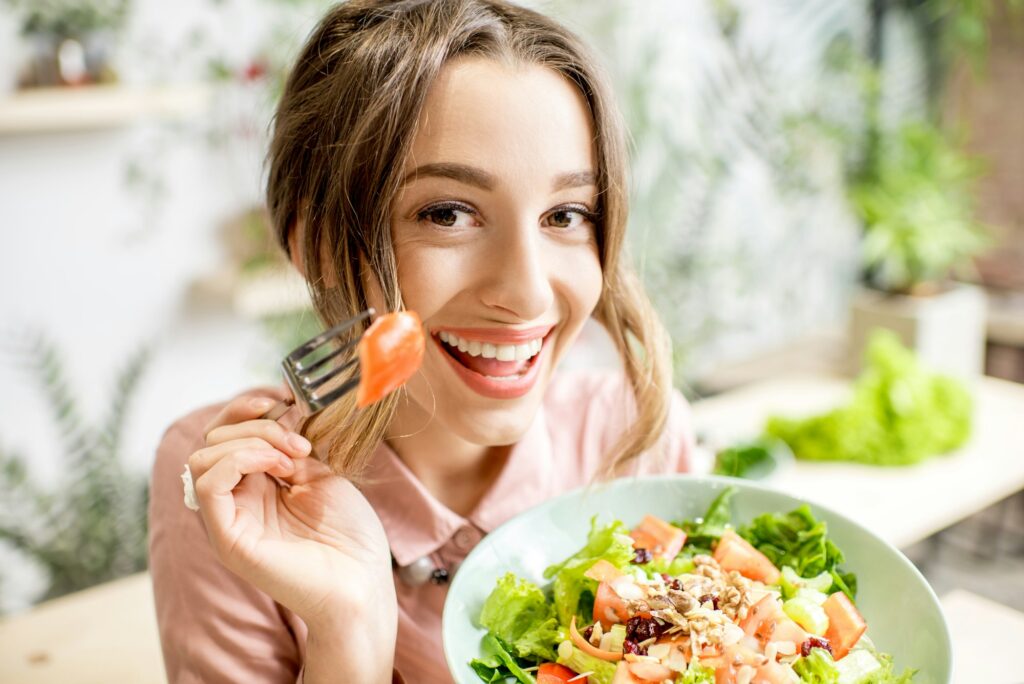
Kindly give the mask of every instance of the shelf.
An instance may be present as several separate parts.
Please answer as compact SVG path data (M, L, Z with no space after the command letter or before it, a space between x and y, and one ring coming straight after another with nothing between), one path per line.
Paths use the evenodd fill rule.
M0 100L0 136L80 131L114 128L127 125L144 119L186 117L200 113L206 109L210 93L206 85L183 85L137 88L120 85L97 85L93 86L30 89L16 92Z
M212 302L228 306L234 312L246 318L257 319L310 310L312 305L305 281L294 269L285 266L278 268L270 267L254 273L239 273L226 270L212 274L195 282L193 286L193 295L197 301Z

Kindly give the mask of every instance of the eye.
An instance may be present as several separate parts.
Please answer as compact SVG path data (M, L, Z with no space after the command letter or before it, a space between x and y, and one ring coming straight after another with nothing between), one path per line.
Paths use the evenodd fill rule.
M598 215L581 206L565 206L556 209L547 215L546 220L547 225L565 230L577 228L587 222L596 223Z
M456 203L444 203L424 208L417 215L419 221L427 221L433 224L444 227L470 227L475 225L474 216L476 212L471 208L465 205Z

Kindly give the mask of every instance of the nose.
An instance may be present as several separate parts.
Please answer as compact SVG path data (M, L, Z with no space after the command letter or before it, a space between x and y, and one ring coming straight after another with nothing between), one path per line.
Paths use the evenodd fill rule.
M486 267L489 272L481 292L481 299L489 308L502 310L523 321L536 320L551 308L554 298L550 260L545 256L543 239L535 224L531 225L518 225L513 229L500 231L501 237L492 241Z

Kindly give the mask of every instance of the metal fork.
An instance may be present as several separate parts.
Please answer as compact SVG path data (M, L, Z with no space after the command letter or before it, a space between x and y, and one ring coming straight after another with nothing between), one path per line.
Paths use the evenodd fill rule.
M360 378L358 374L344 381L339 387L330 388L331 382L358 363L358 356L338 359L358 344L360 337L344 342L345 335L352 327L374 315L374 309L370 308L344 321L298 346L285 357L281 364L286 381L292 393L292 399L282 400L261 417L276 421L294 406L298 406L303 419L309 418L358 386ZM318 357L317 353L337 345L323 356ZM322 392L317 392L322 388L327 388Z

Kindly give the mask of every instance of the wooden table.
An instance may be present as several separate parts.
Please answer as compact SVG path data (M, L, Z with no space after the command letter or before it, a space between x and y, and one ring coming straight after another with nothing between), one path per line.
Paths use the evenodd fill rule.
M1024 488L1024 385L986 377L978 380L973 390L976 401L974 433L968 444L956 453L927 460L916 466L894 468L836 463L799 462L768 479L769 484L795 496L832 508L859 522L902 549L1013 494ZM724 442L759 435L769 415L802 416L820 413L844 401L850 394L850 381L839 376L805 375L760 382L694 403L694 418L698 430Z
M150 581L147 573L141 573L47 602L22 615L17 615L0 622L0 682L14 684L110 684L114 683L159 684L166 682L163 667Z

